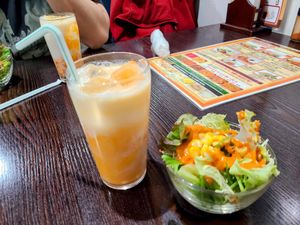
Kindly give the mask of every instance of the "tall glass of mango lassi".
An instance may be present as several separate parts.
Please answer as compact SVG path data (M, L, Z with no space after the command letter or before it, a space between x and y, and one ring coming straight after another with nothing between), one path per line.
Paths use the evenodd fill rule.
M40 18L40 24L42 25L47 24L51 24L56 26L61 31L63 35L71 55L73 60L75 61L81 58L81 51L80 42L79 31L76 19L74 13L55 13L53 14L45 15ZM58 46L52 34L47 34L45 37L46 42L60 78L65 81L66 64L62 56Z
M84 132L93 158L101 178L106 185L114 189L119 189L123 190L128 189L136 185L142 181L146 173L147 145L151 79L149 66L145 58L136 54L128 53L105 53L84 58L79 60L75 63L77 68L78 76L77 81L71 76L67 76L67 84L70 95Z

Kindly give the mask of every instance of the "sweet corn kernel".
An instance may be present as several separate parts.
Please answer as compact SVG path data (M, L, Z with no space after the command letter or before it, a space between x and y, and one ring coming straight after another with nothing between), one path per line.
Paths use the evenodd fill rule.
M199 156L201 151L200 152L200 148L196 146L192 146L187 150L189 151L189 155L193 157L193 158Z
M191 141L190 144L191 146L195 146L200 147L202 146L202 141L198 139L195 139Z
M206 144L204 144L201 149L201 153L202 155L206 152L208 151L208 147L210 147Z

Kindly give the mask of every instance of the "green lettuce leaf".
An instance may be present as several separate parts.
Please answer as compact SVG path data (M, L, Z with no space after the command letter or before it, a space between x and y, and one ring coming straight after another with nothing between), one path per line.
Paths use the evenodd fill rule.
M199 185L200 184L200 180L198 171L195 166L196 165L190 164L188 164L181 167L180 168L177 174L186 180L193 184Z
M255 113L251 111L247 110L245 110L245 118L241 119L238 118L238 121L240 125L240 129L238 135L237 134L237 139L243 142L248 142L250 145L251 149L256 149L257 145L260 141L260 137L258 132L256 130L256 125L255 121L252 121L252 119L255 115Z
M11 61L11 53L9 48L0 43L0 81L3 80L5 80L9 74L9 71L11 67L12 62Z
M234 193L230 187L226 182L226 181L218 169L215 167L207 164L207 160L201 157L196 157L195 160L195 164L199 174L202 176L206 176L211 178L219 185L219 189L215 191L225 193L230 193L230 194Z
M202 125L213 129L226 130L230 129L230 124L225 120L226 116L226 115L221 114L209 113L208 114L204 116L198 121L197 120L197 124L201 124Z
M267 183L272 176L277 176L279 175L279 171L278 171L273 159L271 158L270 157L268 164L261 168L246 169L241 167L240 163L246 162L244 160L240 161L239 163L237 159L234 164L232 166L229 171L229 173L236 176L238 180L241 192L242 191L244 191L252 189L260 185Z
M167 154L163 154L161 157L165 164L165 165L171 169L172 169L173 172L177 173L181 165L181 162L178 160Z
M185 128L190 125L192 125L199 119L191 114L182 114L175 123L172 129L169 133L164 141L164 144L178 146L182 143L183 140L187 138L187 136L185 133Z

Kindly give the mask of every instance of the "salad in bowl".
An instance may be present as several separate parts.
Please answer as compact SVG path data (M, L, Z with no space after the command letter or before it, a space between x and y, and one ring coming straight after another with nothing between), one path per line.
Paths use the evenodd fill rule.
M263 140L260 136L260 121L251 119L256 115L252 112L244 109L244 111L237 112L237 116L239 124L230 123L226 121L226 115L210 113L204 116L200 119L190 114L184 114L176 121L171 131L166 137L161 146L162 158L167 168L168 173L174 186L181 196L191 204L201 210L212 213L223 214L232 213L242 209L248 206L258 199L267 189L274 177L279 175L276 158L274 153L268 144L268 140Z
M10 80L12 75L13 65L13 58L9 48L3 44L0 43L0 89L6 85L7 85Z

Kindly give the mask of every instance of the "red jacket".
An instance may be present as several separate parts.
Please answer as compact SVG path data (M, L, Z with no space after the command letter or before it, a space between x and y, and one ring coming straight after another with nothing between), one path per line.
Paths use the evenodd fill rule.
M194 0L112 0L111 3L110 15L111 31L114 41L118 41L131 39L150 35L153 30L158 28L163 32L170 32L177 30L191 29L197 26L194 4Z

